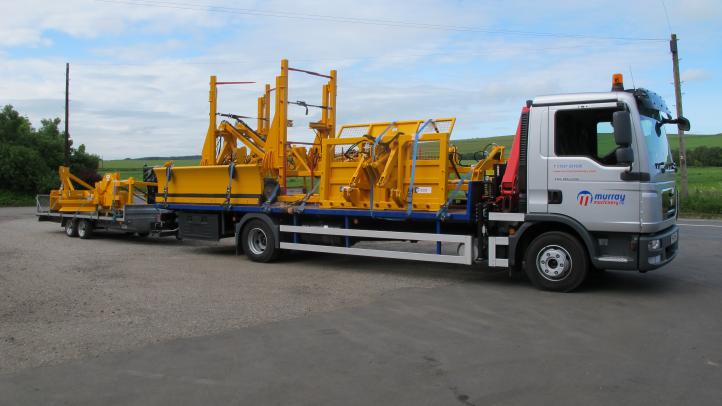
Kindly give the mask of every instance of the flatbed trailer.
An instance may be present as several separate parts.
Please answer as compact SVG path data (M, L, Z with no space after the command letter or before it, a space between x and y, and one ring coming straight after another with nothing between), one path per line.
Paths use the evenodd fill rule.
M257 245L271 245L280 250L293 250L391 258L472 265L472 253L480 248L473 246L476 224L475 208L470 200L463 204L451 206L443 218L436 213L416 211L375 211L359 209L327 209L313 203L301 208L281 203L250 205L239 205L155 204L160 208L174 212L177 216L180 238L215 240L227 237L235 238L238 253L254 254L271 248ZM434 251L423 253L416 247L409 251L362 248L353 247L354 243L365 240L427 241L436 243ZM263 237L267 242L259 241L254 248L250 230L243 231L252 220L257 225L264 224ZM452 244L456 254L442 253L442 244ZM482 186L479 182L469 183L470 194ZM276 253L269 253L268 259L276 258ZM264 260L265 254L251 259Z
M36 214L38 221L59 223L65 231L66 235L83 239L91 238L96 230L117 231L137 235L143 237L151 235L160 237L177 236L178 229L174 221L175 214L167 210L143 203L125 205L123 209L114 211L110 213L102 213L98 211L82 212L59 212L50 210L50 195L36 195Z

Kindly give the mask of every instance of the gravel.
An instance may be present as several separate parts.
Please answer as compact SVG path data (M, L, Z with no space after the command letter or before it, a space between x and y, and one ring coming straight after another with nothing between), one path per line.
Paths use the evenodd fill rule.
M273 264L257 264L235 255L231 239L217 242L178 241L173 238L139 238L121 234L97 233L93 239L87 240L66 237L57 223L37 223L33 208L0 208L0 259L0 372L7 372L79 358L96 356L105 352L126 350L179 337L202 336L230 330L368 303L391 291L407 288L431 288L477 277L465 267L449 265L421 265L411 262L303 253L292 253Z

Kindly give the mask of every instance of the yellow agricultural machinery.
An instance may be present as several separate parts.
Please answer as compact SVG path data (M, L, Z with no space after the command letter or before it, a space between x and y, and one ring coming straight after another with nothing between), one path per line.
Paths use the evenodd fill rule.
M155 182L138 181L133 178L121 179L119 172L105 173L100 180L91 185L71 173L68 167L60 166L58 172L61 186L47 195L38 195L37 200L37 209L40 220L61 222L69 236L79 236L84 239L89 238L96 228L117 229L142 235L148 235L152 229L153 224L160 221L160 211L147 203L147 188L153 188L157 186Z
M203 147L199 166L174 167L172 162L154 170L159 190L157 202L166 204L237 205L256 205L265 203L276 208L293 208L300 202L309 207L411 212L416 211L437 212L448 207L450 197L468 191L469 182L481 181L496 165L504 163L504 147L496 146L480 161L468 167L461 164L457 150L448 142L455 123L453 118L395 121L341 126L336 134L336 70L325 74L292 68L283 60L274 87L267 84L263 95L258 98L257 122L254 128L244 120L245 116L217 113L217 86L245 82L219 82L211 76L209 126ZM320 120L309 124L314 142L290 141L288 135L288 104L321 109ZM302 101L290 102L289 97L289 72L310 74L326 80L322 87L320 104L314 105ZM218 116L230 118L233 123L225 119L218 123Z

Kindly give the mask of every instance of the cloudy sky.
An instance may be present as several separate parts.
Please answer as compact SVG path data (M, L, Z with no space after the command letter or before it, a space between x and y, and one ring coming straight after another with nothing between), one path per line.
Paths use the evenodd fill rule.
M256 85L221 88L219 111L254 116L256 99L265 82L272 81L284 56L295 67L320 71L339 70L338 123L458 117L454 138L504 135L514 131L519 108L527 99L543 94L609 90L612 72L623 72L626 84L653 89L674 105L669 44L670 29L679 35L685 111L696 133L720 133L722 128L713 110L722 91L722 4L719 0L559 1L398 1L372 0L355 1L91 0L5 0L0 18L0 104L11 104L38 125L41 118L63 117L65 61L71 64L71 133L76 145L82 143L106 159L132 157L199 154L207 125L207 85L209 75L216 74L222 80L258 81ZM289 99L319 103L320 79L293 73ZM290 115L296 124L291 137L296 140L310 139L307 123L318 118L290 105Z

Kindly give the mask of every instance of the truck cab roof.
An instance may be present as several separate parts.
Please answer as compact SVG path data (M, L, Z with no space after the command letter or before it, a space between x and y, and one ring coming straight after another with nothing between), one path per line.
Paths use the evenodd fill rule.
M597 92L581 93L573 93L553 95L547 95L539 96L533 99L532 105L537 107L553 105L583 104L588 103L613 102L620 101L630 104L635 104L639 106L649 115L654 116L656 112L663 113L671 117L670 111L662 97L655 93L646 89L640 88L634 89L627 89L623 91Z
M547 95L539 96L534 98L532 104L534 106L560 105L569 104L581 104L590 102L594 103L605 102L613 102L623 100L633 102L633 95L624 91L614 91L612 92L599 92L577 93L572 93L552 95Z

